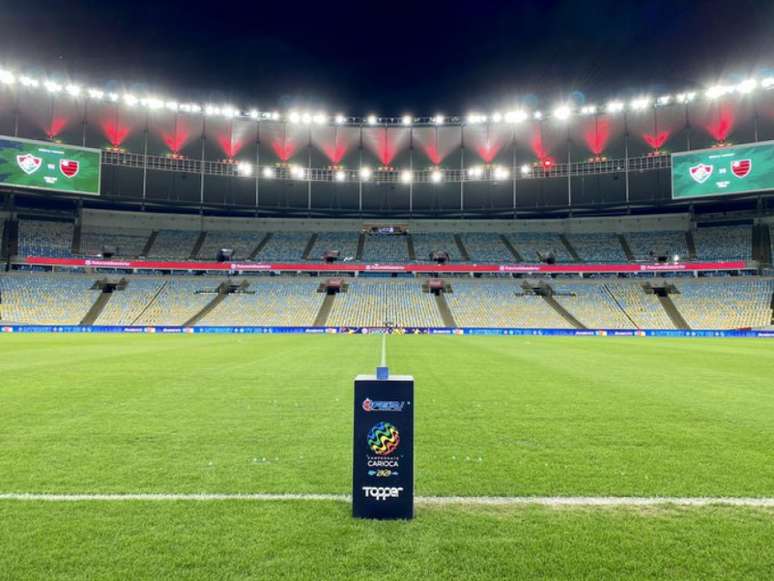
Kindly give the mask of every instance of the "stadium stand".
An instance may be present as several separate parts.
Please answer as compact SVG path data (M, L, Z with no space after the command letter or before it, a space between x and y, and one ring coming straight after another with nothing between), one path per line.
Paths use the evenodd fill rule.
M259 260L270 261L298 261L302 260L303 254L312 234L309 232L274 232L268 242L262 249L256 258Z
M215 260L219 251L223 249L230 249L234 251L233 258L240 260L246 260L264 237L266 233L262 232L227 231L208 231L204 242L198 253L198 258L204 260Z
M0 275L0 295L2 295L2 321L24 324L57 325L78 325L100 295L100 290L90 290L96 280L92 277L58 274L28 274Z
M644 261L658 258L660 256L665 256L671 259L676 255L686 259L689 255L689 251L686 238L686 233L681 231L654 231L652 232L633 232L625 235L634 256L636 260Z
M320 261L326 251L333 250L339 250L341 260L350 257L354 258L357 252L358 240L358 234L353 232L321 232L318 236L309 253L308 260L313 261Z
M201 320L196 324L217 326L240 325L275 326L305 326L312 325L325 297L325 293L316 292L321 281L307 278L269 277L251 281L246 294L231 294Z
M183 259L189 259L195 244L200 234L198 231L176 230L160 230L153 245L150 250L149 257L156 258Z
M630 329L636 326L626 314L605 285L597 282L581 283L562 282L552 284L554 299L587 328L618 329Z
M514 259L510 252L503 242L500 234L480 233L467 233L462 236L463 242L469 254L471 261L481 263L513 262Z
M673 302L692 329L728 329L758 327L769 325L772 320L771 300L774 287L769 279L723 277L718 279L682 280L675 282L680 294L670 295Z
M703 260L716 259L720 260L751 259L752 255L752 228L748 225L740 226L722 226L697 228L693 234L697 251L697 258Z
M167 282L162 278L147 278L131 277L125 289L114 291L109 301L100 315L95 322L96 325L132 325L143 312L146 306L150 304L154 297Z
M84 227L81 236L80 254L86 256L95 256L100 255L105 247L112 247L115 251L115 256L130 258L135 258L141 255L151 234L150 230L110 227Z
M366 237L363 255L363 260L367 262L407 262L409 259L407 241L406 236L398 235L370 235Z
M526 263L536 263L540 262L540 254L552 253L558 262L573 262L573 259L565 247L559 235L552 233L546 233L527 232L510 234L508 237L512 244Z
M674 325L660 303L656 295L647 293L642 287L642 283L634 281L630 282L607 281L605 285L614 299L618 302L637 328L644 329L675 329Z
M433 295L422 291L420 281L415 279L377 279L373 280L361 279L351 284L348 289L337 296L328 319L328 326L383 326L387 321L399 326L427 326L440 327L444 326Z
M186 279L170 278L152 302L146 306L141 315L136 319L135 324L140 325L182 325L204 308L214 298L216 289L222 281L213 277L208 279L202 277L195 279ZM203 293L197 291L208 291Z
M572 234L567 236L570 243L581 259L586 262L597 262L601 263L610 262L617 263L626 262L627 258L623 248L616 234L608 233L584 233L582 234Z
M570 324L562 317L540 296L524 294L524 290L514 280L491 280L476 281L453 281L453 293L446 294L446 300L453 314L458 326L469 327L571 328Z
M458 262L463 260L456 242L452 233L416 233L411 235L417 261L422 262L431 262L430 254L435 251L447 252L451 261Z
M72 244L74 225L68 222L61 222L30 220L21 220L19 228L19 255L26 256L71 257Z

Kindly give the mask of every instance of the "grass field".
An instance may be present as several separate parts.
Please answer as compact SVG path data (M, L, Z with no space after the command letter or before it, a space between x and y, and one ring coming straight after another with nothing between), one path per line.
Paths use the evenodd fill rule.
M389 337L390 369L416 377L416 486L418 495L573 496L774 496L774 343L762 340L518 337ZM0 493L266 492L348 493L350 484L352 377L373 370L379 355L379 337L221 336L4 335L0 337ZM774 509L728 508L589 508L422 506L411 523L352 522L345 503L333 501L67 503L0 501L0 578L213 577L265 576L366 578L536 576L641 577L774 576Z

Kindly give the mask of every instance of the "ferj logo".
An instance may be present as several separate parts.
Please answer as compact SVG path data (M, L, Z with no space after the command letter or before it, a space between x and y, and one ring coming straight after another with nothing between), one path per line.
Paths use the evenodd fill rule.
M387 422L379 422L372 427L369 432L367 438L368 444L372 451L377 455L384 456L392 454L398 448L400 441L399 432L395 426Z

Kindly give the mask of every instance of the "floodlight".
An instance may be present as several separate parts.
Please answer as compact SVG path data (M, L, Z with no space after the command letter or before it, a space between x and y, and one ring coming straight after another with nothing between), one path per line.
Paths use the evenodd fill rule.
M624 103L620 101L610 101L606 106L606 111L609 113L616 113L621 112L624 108Z
M506 168L501 166L495 166L493 173L493 177L496 181L508 179L510 175L510 171Z
M433 121L435 125L440 125L444 124L446 118L442 115L438 114L434 116Z
M337 125L341 125L345 123L346 121L345 117L341 114L337 114L335 117L335 122Z
M569 106L565 105L560 105L554 109L553 116L560 120L567 120L571 114L571 110Z
M343 182L345 181L347 176L345 171L340 169L336 171L335 176L335 180L339 182Z
M55 82L51 81L45 81L44 86L48 92L52 93L56 93L61 92L62 88L63 87L59 84Z
M301 116L299 113L295 111L291 111L288 115L288 119L291 123L296 124L300 122L301 120Z
M37 80L27 76L22 76L18 79L23 86L32 88L37 87L39 86L39 82Z
M359 173L360 179L363 181L367 181L371 178L372 172L372 171L368 166L364 166L360 168Z
M413 180L413 174L411 170L403 170L400 175L400 179L402 183L406 184L410 184Z
M431 172L430 178L432 183L439 183L441 182L443 177L441 171L437 169L436 169Z
M262 173L263 177L267 179L271 179L275 177L275 172L274 168L268 166L263 168Z
M290 165L290 173L293 178L298 179L304 179L305 173L304 168L298 165Z
M650 103L650 97L640 97L631 101L630 106L632 110L637 111L641 111L647 108Z
M66 92L73 97L77 97L80 95L81 91L81 87L77 85L73 84L68 84L65 88Z
M736 88L739 93L744 94L749 94L757 88L758 84L757 80L753 79L746 79L738 84Z
M252 176L253 172L253 168L252 164L245 162L240 162L237 166L237 170L239 175L245 177Z
M0 82L8 85L13 84L16 80L14 75L10 72L5 70L0 70Z
M581 108L581 114L584 115L592 115L596 114L598 108L594 105L586 105Z
M521 166L521 171L522 175L526 175L530 173L532 168L531 167L529 164L525 164Z
M519 123L524 121L528 118L528 114L522 110L518 110L516 111L510 111L506 113L505 118L506 122L511 123Z
M405 126L410 126L412 123L412 117L409 115L404 115L402 118L402 124Z
M136 105L139 101L139 99L135 96L131 94L124 94L123 98L125 102L128 106L132 106Z
M370 125L376 125L378 120L376 116L372 114L367 117L367 123Z
M483 167L479 166L470 167L467 171L469 177L475 179L480 179L483 175L484 172Z

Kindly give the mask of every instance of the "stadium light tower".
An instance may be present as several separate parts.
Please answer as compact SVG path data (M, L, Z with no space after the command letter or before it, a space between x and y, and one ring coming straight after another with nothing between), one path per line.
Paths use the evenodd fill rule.
M402 118L402 124L405 126L410 126L412 123L412 117L409 115L404 115Z
M554 117L558 119L563 121L569 119L572 113L571 109L568 105L564 104L555 108L553 113Z
M368 125L376 125L378 120L376 116L377 115L370 114L372 115L368 115L367 120Z
M437 125L443 125L445 121L445 117L443 115L437 114L436 114L433 119L434 124Z

